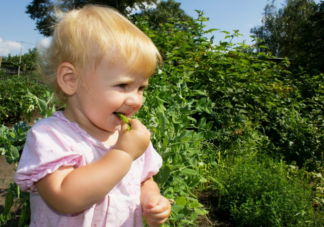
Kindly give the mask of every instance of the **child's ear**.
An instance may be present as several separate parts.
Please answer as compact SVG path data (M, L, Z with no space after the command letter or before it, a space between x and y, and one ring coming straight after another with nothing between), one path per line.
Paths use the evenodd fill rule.
M76 69L73 64L66 62L64 62L60 64L57 70L57 82L60 87L64 93L68 95L72 95L76 92L77 84L77 74Z

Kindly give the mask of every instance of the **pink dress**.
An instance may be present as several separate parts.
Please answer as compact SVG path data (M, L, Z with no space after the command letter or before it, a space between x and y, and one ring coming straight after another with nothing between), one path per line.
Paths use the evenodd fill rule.
M119 226L130 227L134 226L139 227L143 226L142 217L142 212L140 202L140 186L143 181L157 173L162 164L161 157L150 144L144 154L133 162L130 170L124 178L100 201L82 212L75 214L63 214L59 213L47 206L41 197L38 193L34 183L47 175L55 171L62 166L73 166L76 168L92 163L100 158L112 148L107 147L101 142L92 137L75 123L71 122L65 118L62 112L56 112L53 117L46 118L36 123L31 129L28 134L26 142L17 171L15 175L15 182L20 186L22 190L30 192L31 216L31 220L30 227L115 227Z

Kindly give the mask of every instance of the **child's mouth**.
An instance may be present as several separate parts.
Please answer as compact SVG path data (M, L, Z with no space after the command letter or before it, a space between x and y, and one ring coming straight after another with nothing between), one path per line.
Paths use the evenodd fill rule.
M119 112L113 112L113 114L117 116L119 118L120 118L120 114L125 115L123 113Z
M131 128L129 127L131 127L130 123L126 116L123 114L119 112L115 112L113 113L117 116L123 121L127 124L128 124L128 132Z
M114 114L120 118L122 117L120 116L125 116L123 117L128 118L126 114L121 112L113 112L113 114Z

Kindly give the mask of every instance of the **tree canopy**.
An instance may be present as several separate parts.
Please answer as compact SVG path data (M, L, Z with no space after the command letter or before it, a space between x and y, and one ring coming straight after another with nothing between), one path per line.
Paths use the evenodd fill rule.
M271 3L266 5L264 9L264 16L262 19L262 26L257 26L251 29L251 33L255 34L259 38L263 39L263 42L259 43L261 45L266 45L271 53L279 57L295 57L298 53L296 49L296 43L299 43L302 36L300 32L300 27L309 20L309 16L314 12L314 8L315 2L312 0L286 0L286 3L277 11L274 0Z
M138 17L145 17L149 18L147 20L150 26L154 29L158 29L159 25L163 23L170 23L170 19L174 19L177 21L183 21L181 22L189 21L193 21L193 18L189 16L185 13L185 11L180 8L181 3L176 2L173 0L168 0L166 1L161 1L157 4L155 8L150 8L144 9L139 13L133 15L132 18L135 22L137 16ZM185 27L184 23L182 26Z
M286 0L286 3L277 11L275 4L275 0L272 0L271 4L267 4L264 10L264 15L261 26L257 26L251 29L251 31L258 39L257 40L258 51L269 51L274 55L278 57L288 57L294 59L295 65L306 67L309 69L317 69L324 73L324 59L323 55L324 49L324 4L323 0L318 5L312 0ZM263 45L267 46L269 48L264 50Z
M313 7L314 12L310 15L307 21L303 23L300 29L301 37L300 42L296 44L296 50L298 51L297 60L301 63L308 68L313 69L317 69L324 73L324 55L323 57L324 49L324 0L321 3Z
M55 22L53 13L53 9L55 2L54 0L33 0L26 8L26 13L34 20L36 20L36 28L39 32L45 36L51 36L52 32L52 26ZM132 9L133 9L137 6L141 8L145 8L145 5L148 4L157 3L157 0L62 0L57 4L64 10L70 10L75 8L79 8L87 4L96 4L105 5L113 7L123 14L128 15Z

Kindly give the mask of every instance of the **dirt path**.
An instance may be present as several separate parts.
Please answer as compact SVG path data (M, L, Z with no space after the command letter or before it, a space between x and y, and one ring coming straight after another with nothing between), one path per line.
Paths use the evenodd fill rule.
M5 157L1 155L0 156L0 214L3 210L3 209L5 202L5 198L7 190L9 187L10 183L14 183L13 179L15 172L15 168L16 168L14 164L9 165L6 161Z

